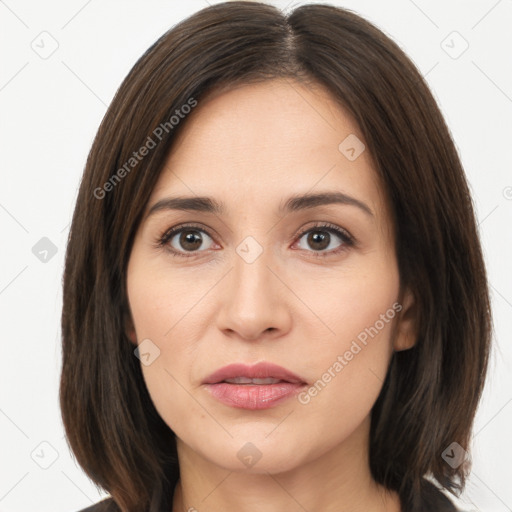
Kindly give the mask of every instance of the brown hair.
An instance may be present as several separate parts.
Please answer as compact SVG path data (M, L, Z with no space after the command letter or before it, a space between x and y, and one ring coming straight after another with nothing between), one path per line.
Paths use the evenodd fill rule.
M215 89L283 77L306 83L321 83L357 122L389 200L396 229L396 249L402 289L410 288L416 300L417 343L412 349L394 353L382 391L371 413L370 465L374 480L399 493L403 510L418 510L430 486L425 476L433 477L442 487L453 492L463 489L469 462L453 468L443 460L442 453L453 441L468 449L474 416L483 388L492 329L487 279L468 185L454 143L440 111L424 79L399 46L370 23L349 10L327 5L302 5L287 15L272 6L256 2L227 2L205 8L171 28L144 53L122 83L104 117L88 157L72 221L65 262L62 323L63 356L60 395L63 422L71 450L88 476L101 488L109 492L122 512L157 510L171 494L179 474L174 434L156 412L142 377L140 363L125 332L124 320L129 313L125 284L127 263L140 218L177 134L187 121L185 116L176 126L168 120L180 110ZM155 144L143 157L132 162L134 151L149 144L149 137Z

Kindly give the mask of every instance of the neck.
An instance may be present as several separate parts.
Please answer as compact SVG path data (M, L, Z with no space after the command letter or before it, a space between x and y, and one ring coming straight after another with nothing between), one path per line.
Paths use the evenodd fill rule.
M214 464L184 444L178 438L177 443L180 468L180 478L175 489L172 512L212 512L220 510L227 512L248 512L256 510L263 512L281 512L285 510L312 510L326 512L400 512L399 496L377 484L371 476L368 459L369 417L350 437L334 448L328 449L317 457L311 456L301 465L285 472L265 473L231 471Z

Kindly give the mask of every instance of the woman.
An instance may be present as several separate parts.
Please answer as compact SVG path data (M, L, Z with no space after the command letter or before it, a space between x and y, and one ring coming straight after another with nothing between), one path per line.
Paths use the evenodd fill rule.
M205 8L169 30L139 59L119 89L102 122L88 159L77 201L67 251L64 280L63 361L60 394L62 415L70 447L87 475L112 496L85 510L215 511L242 510L431 511L457 510L442 491L461 491L470 466L467 449L487 367L491 325L487 279L469 189L451 135L422 76L395 43L367 21L347 10L326 5L303 5L286 16L274 7L255 2L228 2Z

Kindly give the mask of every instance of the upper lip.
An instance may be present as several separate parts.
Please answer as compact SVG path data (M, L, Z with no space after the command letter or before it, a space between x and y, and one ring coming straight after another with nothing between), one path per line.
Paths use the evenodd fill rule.
M221 382L225 380L238 377L257 378L273 378L278 379L292 383L305 384L305 381L300 377L286 369L273 363L265 362L261 362L254 365L248 365L241 363L230 364L219 369L207 377L202 384L213 384Z

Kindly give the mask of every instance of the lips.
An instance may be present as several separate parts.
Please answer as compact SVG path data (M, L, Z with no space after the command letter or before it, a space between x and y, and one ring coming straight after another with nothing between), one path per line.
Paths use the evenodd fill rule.
M203 383L211 395L223 404L240 409L259 410L273 407L301 391L306 384L304 379L280 366L270 363L263 362L252 366L241 364L234 364L221 368L205 379Z
M295 374L280 366L266 362L262 362L252 366L239 363L226 366L216 371L204 380L203 384L214 384L235 379L239 380L238 384L250 384L251 380L264 379L273 379L277 382L282 381L294 384L306 384L305 380ZM269 382L252 382L255 384L265 384Z

